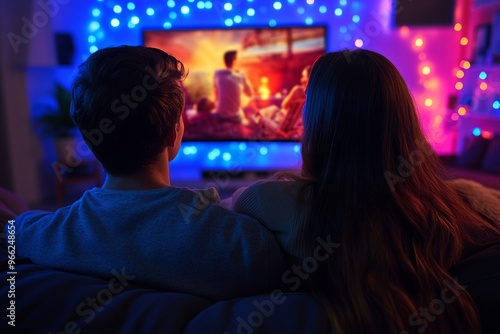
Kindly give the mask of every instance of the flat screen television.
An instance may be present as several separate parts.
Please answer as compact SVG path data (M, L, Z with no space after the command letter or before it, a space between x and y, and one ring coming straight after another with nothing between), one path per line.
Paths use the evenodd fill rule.
M184 114L185 130L184 141L299 141L302 132L301 113L303 104L300 100L291 106L282 107L282 102L296 84L300 86L302 71L326 51L326 26L300 26L275 28L267 27L170 30L143 30L143 45L158 48L174 56L183 62L189 73L183 84L185 90L186 102ZM224 55L227 51L237 51L236 61L233 69L239 77L245 76L250 90L244 88L241 94L228 90L221 92L217 91L215 81L224 79L215 79L215 73L220 72L217 77L226 75ZM216 98L218 94L237 99L240 106L239 117L234 117L234 101L230 102L232 108L226 108L223 103L218 103ZM218 90L223 90L227 84L218 84Z

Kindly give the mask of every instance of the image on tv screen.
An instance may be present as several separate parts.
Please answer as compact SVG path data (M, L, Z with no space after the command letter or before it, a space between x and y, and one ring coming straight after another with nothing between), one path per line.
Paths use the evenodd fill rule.
M310 68L316 59L326 51L326 26L309 26L302 27L215 29L175 30L147 30L143 32L143 45L163 50L181 60L189 73L183 83L186 101L183 117L185 125L184 141L238 141L253 140L276 141L298 141L302 134L302 110L305 100L305 92Z

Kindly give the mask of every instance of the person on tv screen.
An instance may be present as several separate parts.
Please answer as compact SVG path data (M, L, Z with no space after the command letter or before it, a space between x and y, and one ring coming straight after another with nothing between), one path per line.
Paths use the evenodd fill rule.
M279 109L275 104L262 109L255 113L254 119L257 124L263 128L262 134L267 138L287 138L300 139L302 132L302 109L305 102L306 92L306 88L308 83L311 66L309 65L302 70L300 80L300 84L294 85L290 91L283 100Z
M224 62L226 67L225 69L217 70L214 75L214 85L216 101L216 115L221 120L247 125L250 123L245 116L242 105L242 94L244 94L250 98L253 96L253 89L245 73L235 69L235 65L237 58L237 50L231 50L224 53Z
M20 257L26 257L37 264L103 277L111 277L114 269L133 277L136 285L195 295L215 300L233 298L269 292L282 285L281 276L285 269L284 256L273 234L253 219L225 209L219 205L219 196L215 189L195 190L170 186L169 163L177 156L184 130L182 114L185 99L181 83L185 76L184 65L173 56L158 49L140 46L122 46L102 49L94 53L80 66L72 87L72 118L108 175L102 187L88 190L75 202L54 212L26 211L15 218L16 254Z
M303 269L302 281L289 282L294 290L302 289L314 293L323 301L332 323L339 333L441 333L480 333L480 319L471 294L452 277L450 269L460 261L486 247L500 244L500 203L499 192L477 184L468 192L463 192L465 180L451 180L446 177L441 162L422 132L410 91L399 71L386 57L372 51L359 49L327 53L320 57L312 66L303 112L302 169L300 174L282 173L269 180L263 180L237 192L223 204L239 212L255 218L275 234L286 253L290 264ZM434 315L427 313L437 298L442 298L445 311ZM491 203L489 208L482 207L486 201L476 200L477 195Z

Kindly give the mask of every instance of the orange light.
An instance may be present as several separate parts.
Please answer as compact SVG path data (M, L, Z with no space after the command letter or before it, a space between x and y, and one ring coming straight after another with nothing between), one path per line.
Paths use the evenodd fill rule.
M457 32L462 30L462 25L460 23L456 23L454 27L454 30L457 31Z
M466 60L462 60L464 61L461 61L460 66L464 69L469 69L470 67L470 62Z
M451 119L454 121L457 121L458 120L460 116L456 113L454 113L451 115Z
M422 38L418 38L415 40L415 44L417 47L421 47L423 44L423 40Z
M460 70L459 69L456 73L456 77L460 79L464 77L464 71Z
M494 135L492 132L488 131L482 131L481 136L486 139L491 139L495 136Z
M468 44L468 39L466 37L462 37L460 41L460 44L464 46Z
M463 88L463 83L461 82L457 82L455 85L455 89L458 90L464 89Z
M460 107L457 112L458 114L458 115L462 116L466 115L467 111L465 107Z
M428 98L424 101L425 106L429 107L432 106L433 102L432 99Z
M441 115L437 115L439 116L436 116L434 120L435 122L435 123L439 124L442 123L443 119Z
M487 83L485 82L481 82L480 87L481 90L486 90L488 87Z
M262 77L261 80L261 84L258 89L259 94L262 99L266 100L270 98L270 90L268 86L269 79L266 77Z
M428 75L431 71L429 66L425 66L422 68L422 72L424 75Z
M404 36L402 37L407 37L409 33L410 30L409 30L408 26L402 26L399 31L400 33L400 35Z

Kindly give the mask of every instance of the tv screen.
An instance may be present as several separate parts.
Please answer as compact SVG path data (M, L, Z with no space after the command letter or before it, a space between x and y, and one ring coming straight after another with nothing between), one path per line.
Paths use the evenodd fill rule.
M302 27L214 29L172 30L147 30L143 32L143 45L158 48L174 56L183 62L189 73L183 84L186 98L186 104L183 116L185 125L184 141L238 141L253 140L276 141L298 141L302 133L302 109L304 102L304 89L307 82L308 68L326 51L326 26L304 26Z

